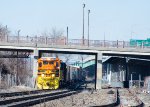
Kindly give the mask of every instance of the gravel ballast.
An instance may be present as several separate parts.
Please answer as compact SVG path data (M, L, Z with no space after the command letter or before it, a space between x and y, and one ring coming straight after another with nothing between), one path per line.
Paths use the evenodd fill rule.
M67 97L54 100L40 104L35 105L34 107L82 107L95 106L99 106L111 104L116 102L116 90L114 89L103 89L99 90L89 91L87 90L83 91L80 93L70 96Z

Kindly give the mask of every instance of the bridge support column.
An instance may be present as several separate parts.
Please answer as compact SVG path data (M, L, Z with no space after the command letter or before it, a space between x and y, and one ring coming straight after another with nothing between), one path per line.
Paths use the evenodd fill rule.
M96 71L96 89L101 89L102 85L102 53L98 53L96 59L96 68L97 66Z
M34 84L33 82L33 87L35 87L35 84L36 80L35 82L37 76L38 68L38 62L39 52L36 48L33 53L33 80Z

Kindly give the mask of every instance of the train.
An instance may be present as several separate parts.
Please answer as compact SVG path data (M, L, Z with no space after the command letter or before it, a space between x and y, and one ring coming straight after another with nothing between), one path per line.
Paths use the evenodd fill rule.
M76 66L68 65L57 57L56 58L54 57L42 57L38 59L38 71L36 81L36 88L39 89L57 89L63 86L72 84L86 80L85 79L85 72L80 66Z

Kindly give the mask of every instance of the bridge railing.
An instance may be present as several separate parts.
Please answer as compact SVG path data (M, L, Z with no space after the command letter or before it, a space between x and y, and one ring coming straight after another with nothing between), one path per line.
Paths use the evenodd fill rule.
M126 47L130 47L130 42L126 41L115 41L101 40L89 40L89 46L100 47L117 47L115 48L119 47L117 48L121 47L123 48ZM68 40L68 45L78 45L82 46L83 44L83 43L82 39L72 39ZM84 46L88 46L88 41L86 38L84 41Z
M88 40L86 39L85 38L84 43L83 45L83 40L81 39L70 39L67 41L66 37L59 37L55 38L40 36L32 36L34 37L28 36L6 36L4 37L0 37L0 42L3 43L8 43L23 44L21 43L30 44L36 44L53 45L61 45L78 46L88 46ZM145 43L141 44L143 45L139 45L136 43L132 43L131 45L129 41L121 41L115 40L117 41L100 40L89 40L89 46L92 47L106 47L110 48L108 47L119 48L132 48L141 47L139 48L149 47L145 45Z

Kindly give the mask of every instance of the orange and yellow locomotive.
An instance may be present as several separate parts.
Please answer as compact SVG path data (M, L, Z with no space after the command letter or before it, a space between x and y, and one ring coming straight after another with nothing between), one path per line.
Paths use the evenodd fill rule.
M59 58L47 57L43 57L39 59L38 60L38 75L36 79L36 84L38 89L55 89L59 88L60 82L63 78L62 71L60 70L61 60Z
M36 80L36 87L39 89L57 89L62 86L71 85L75 83L76 82L78 82L83 81L85 76L83 75L85 74L81 67L68 65L68 66L62 61L58 58L50 57L43 57L38 59L38 72Z

